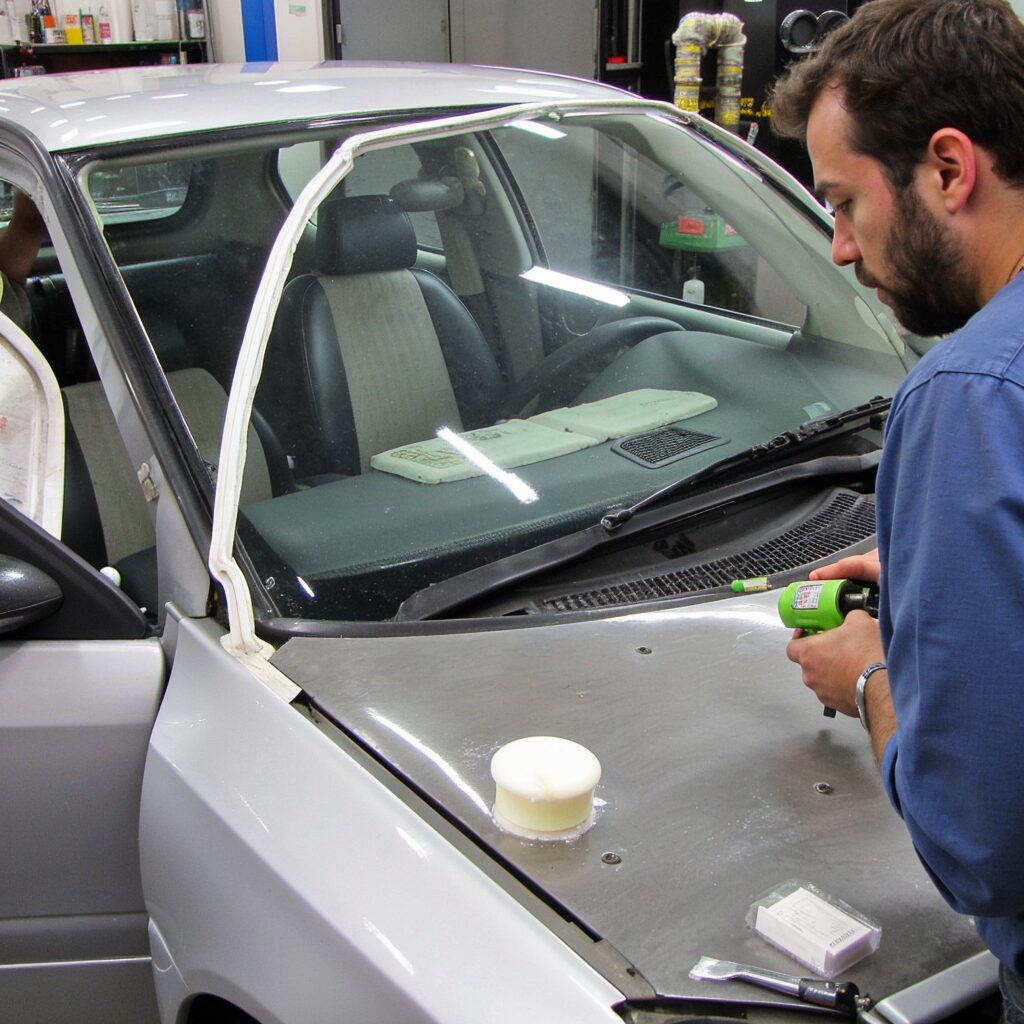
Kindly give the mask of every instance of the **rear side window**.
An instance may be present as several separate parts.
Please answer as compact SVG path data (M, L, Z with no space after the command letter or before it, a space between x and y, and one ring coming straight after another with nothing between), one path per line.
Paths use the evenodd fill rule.
M0 181L0 227L6 226L12 216L14 192L14 186L5 181Z
M346 196L376 195L388 195L393 186L401 182L417 178L421 171L421 163L411 145L366 152L361 155L341 186ZM299 144L282 149L278 157L278 169L283 184L293 202L306 184L331 154L320 141ZM433 211L409 212L419 248L439 252L443 250L439 228Z
M551 269L617 287L737 312L790 325L802 324L807 311L772 264L782 253L761 252L731 226L734 212L727 201L702 194L699 175L690 175L681 163L677 174L664 169L677 163L670 153L657 160L641 146L633 146L629 137L617 138L583 124L538 125L531 122L515 124L493 133L503 156L519 186Z
M191 179L192 164L188 161L173 161L93 171L88 178L89 193L104 224L131 222L166 218L178 212L186 200Z

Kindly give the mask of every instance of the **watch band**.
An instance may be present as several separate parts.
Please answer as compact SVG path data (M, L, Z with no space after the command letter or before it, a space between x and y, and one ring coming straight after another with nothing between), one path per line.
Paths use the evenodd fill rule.
M869 665L863 670L856 681L855 690L855 702L859 719L865 731L870 732L867 712L865 691L868 680L875 672L886 669L886 665L880 661Z

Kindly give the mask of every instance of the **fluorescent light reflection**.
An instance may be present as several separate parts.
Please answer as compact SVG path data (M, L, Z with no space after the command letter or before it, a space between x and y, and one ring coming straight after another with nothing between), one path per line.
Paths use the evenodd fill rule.
M533 85L523 84L518 80L516 85L495 85L483 87L479 87L474 90L482 93L511 94L517 97L525 95L546 99L560 100L574 98L559 90L538 87Z
M625 613L619 618L612 620L624 625L638 622L653 623L706 621L710 626L726 621L740 622L753 627L763 627L775 629L780 626L780 620L773 607L768 610L762 610L747 603L742 603L737 607L731 607L739 599L735 599L727 603L731 606L724 610L722 606L727 602L718 602L715 607L707 611L699 612L691 608L682 608L647 612Z
M364 918L364 924L368 932L375 937L388 952L402 969L411 975L415 975L415 970L411 962L398 948L391 939L387 937L381 929L372 922Z
M372 708L367 708L367 715L422 754L433 764L485 815L489 816L490 810L480 796L455 768L438 753L405 729Z
M599 302L621 308L630 302L629 296L618 290L583 279L557 272L543 267L535 266L520 275L525 280L589 298Z
M311 598L315 598L315 593L312 587L300 576L296 576L297 582L304 592Z
M426 861L429 857L427 849L407 832L400 827L396 826L396 832L399 836L417 856Z
M566 137L566 133L540 122L527 120L519 120L509 123L511 127L548 139L554 140L561 139Z
M296 94L313 93L336 91L344 87L340 85L332 85L313 83L307 84L285 86L277 90L282 93Z
M174 120L142 122L134 125L115 127L92 133L92 138L99 138L105 136L120 136L124 138L132 138L137 134L168 128L186 127L187 121L176 119Z
M438 428L437 436L454 448L469 461L509 490L523 505L537 501L539 496L533 488L515 474L502 469L468 441L447 427Z

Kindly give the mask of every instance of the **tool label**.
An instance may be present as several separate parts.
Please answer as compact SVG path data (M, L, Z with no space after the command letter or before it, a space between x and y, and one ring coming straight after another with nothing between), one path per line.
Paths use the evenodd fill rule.
M794 610L816 610L819 606L822 591L825 586L821 583L813 583L798 587L794 595L792 606Z

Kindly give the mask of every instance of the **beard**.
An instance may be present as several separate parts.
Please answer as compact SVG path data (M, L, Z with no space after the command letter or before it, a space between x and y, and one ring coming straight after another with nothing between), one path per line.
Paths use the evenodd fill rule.
M893 220L885 245L884 258L888 268L889 283L882 283L858 264L856 270L858 280L867 287L881 288L887 293L895 316L907 330L924 337L946 334L963 326L978 310L976 276L968 268L960 241L930 213L918 199L912 187L899 189Z

